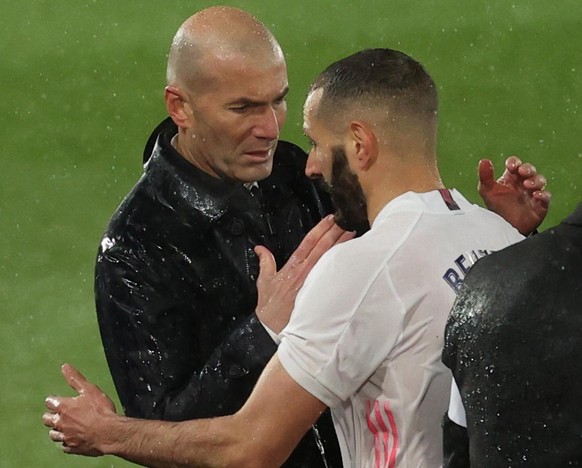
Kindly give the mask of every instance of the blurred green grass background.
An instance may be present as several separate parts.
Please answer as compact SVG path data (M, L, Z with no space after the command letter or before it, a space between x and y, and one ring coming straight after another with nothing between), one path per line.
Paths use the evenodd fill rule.
M93 306L92 279L95 251L108 218L141 173L141 151L151 129L164 117L163 93L166 53L175 30L188 15L213 3L205 1L151 0L147 2L103 0L27 0L18 3L3 1L0 6L1 160L0 181L0 305L1 309L0 352L0 467L122 467L130 465L114 458L84 459L64 455L49 441L41 421L44 397L51 393L70 393L58 373L61 362L73 362L110 394L114 393L101 346ZM249 10L273 30L287 54L290 78L289 117L282 137L307 146L301 134L301 105L309 81L330 62L365 47L392 47L407 52L425 64L439 86L441 102L439 155L445 183L460 189L477 203L476 167L479 157L491 157L499 170L507 156L515 153L534 163L548 178L554 196L552 210L543 228L557 223L581 200L582 150L581 123L582 5L578 0L452 1L367 0L273 1L222 1Z

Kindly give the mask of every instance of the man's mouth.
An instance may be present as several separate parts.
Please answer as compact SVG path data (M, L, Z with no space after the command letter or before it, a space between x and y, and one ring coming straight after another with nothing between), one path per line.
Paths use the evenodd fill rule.
M261 159L265 160L270 158L273 152L272 148L265 148L267 149L263 149L250 151L245 152L245 154L252 157L253 158Z

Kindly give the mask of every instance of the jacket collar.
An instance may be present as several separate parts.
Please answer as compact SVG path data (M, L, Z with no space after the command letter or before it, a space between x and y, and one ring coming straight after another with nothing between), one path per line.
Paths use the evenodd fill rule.
M241 183L229 182L213 177L197 168L184 159L173 147L170 142L175 133L171 127L158 135L151 154L145 165L145 176L151 178L153 182L164 195L168 205L178 213L186 213L190 216L195 216L200 220L205 219L210 222L216 221L222 217L229 211L248 210L250 197L246 196L247 191Z

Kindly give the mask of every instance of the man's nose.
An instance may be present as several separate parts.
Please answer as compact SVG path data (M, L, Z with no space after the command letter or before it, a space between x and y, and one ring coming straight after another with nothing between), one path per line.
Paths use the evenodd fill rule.
M309 152L306 164L305 171L306 176L313 179L322 178L321 168L319 162L319 158L315 154L315 150L311 149Z
M263 112L258 116L259 120L255 126L255 130L254 133L256 137L263 138L270 140L275 140L279 138L280 128L282 124L282 120L277 111L272 107L267 107L264 112Z

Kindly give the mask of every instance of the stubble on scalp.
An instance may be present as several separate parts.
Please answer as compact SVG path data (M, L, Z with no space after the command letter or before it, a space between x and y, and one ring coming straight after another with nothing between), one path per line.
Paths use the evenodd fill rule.
M332 64L311 83L310 92L319 89L323 90L320 102L319 119L329 121L336 129L343 130L350 121L357 120L363 121L373 130L381 145L396 155L409 156L416 153L421 159L436 160L436 138L438 98L434 82L420 63L400 52L388 49L366 49Z

